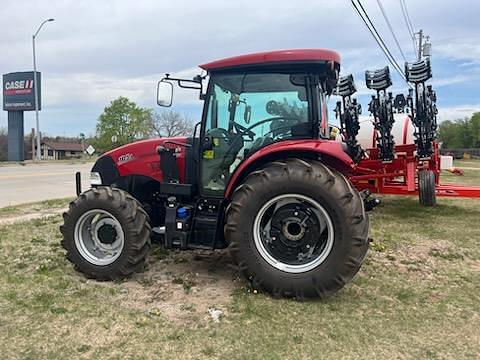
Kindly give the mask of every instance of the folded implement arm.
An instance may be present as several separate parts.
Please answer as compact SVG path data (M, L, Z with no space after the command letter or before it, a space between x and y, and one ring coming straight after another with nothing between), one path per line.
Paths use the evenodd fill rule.
M392 134L392 129L394 121L393 112L393 96L391 92L387 94L386 89L393 84L392 83L388 66L379 70L365 72L366 86L370 89L376 90L377 94L373 96L369 106L369 110L374 118L374 126L378 133L377 142L377 146L380 152L380 156L383 161L388 162L392 161L395 157L395 153L394 149L395 145Z
M364 151L358 143L357 140L357 136L360 128L359 117L361 113L361 105L357 103L357 99L352 99L351 97L356 91L356 89L352 74L339 79L337 86L334 93L342 97L342 101L338 101L335 109L336 117L340 119L342 134L348 147L348 151L354 162L357 163L364 157Z
M437 121L436 93L430 85L426 85L426 81L432 77L430 61L427 57L426 59L418 62L405 64L405 72L407 80L415 85L415 101L413 101L413 95L411 92L408 98L409 105L412 110L412 114L413 122L416 129L415 134L418 155L420 159L429 159L433 154L434 150L433 143L436 139Z

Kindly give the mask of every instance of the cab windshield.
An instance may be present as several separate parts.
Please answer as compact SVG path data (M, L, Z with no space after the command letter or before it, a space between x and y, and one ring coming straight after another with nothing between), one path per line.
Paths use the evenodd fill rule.
M202 148L202 177L203 187L207 192L222 193L229 177L244 158L261 148L278 141L289 139L312 138L314 128L311 116L312 110L309 100L310 96L309 78L308 74L266 73L255 73L215 74L211 79L205 128L205 137L211 140L209 146Z

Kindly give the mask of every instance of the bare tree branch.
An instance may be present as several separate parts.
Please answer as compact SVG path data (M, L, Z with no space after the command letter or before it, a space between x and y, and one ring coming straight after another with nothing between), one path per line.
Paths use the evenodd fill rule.
M169 111L164 111L160 113L155 113L153 116L153 120L152 129L155 134L160 137L169 137L188 136L192 135L194 126L193 121L185 115L183 115L177 112L171 110Z

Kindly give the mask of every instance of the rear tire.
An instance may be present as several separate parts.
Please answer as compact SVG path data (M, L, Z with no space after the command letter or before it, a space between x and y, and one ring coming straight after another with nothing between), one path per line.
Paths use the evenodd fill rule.
M64 223L60 228L63 235L62 245L67 251L66 257L72 262L77 270L83 273L88 277L100 280L116 280L121 279L143 268L144 261L150 247L150 228L148 215L137 200L123 190L109 187L96 187L82 193L77 199L70 203L69 210L63 214Z
M418 173L419 200L421 205L428 207L435 206L437 202L436 199L436 186L435 175L432 170L420 170Z
M342 174L316 161L307 162L299 159L272 162L261 169L250 174L234 193L230 204L226 211L225 234L233 258L246 278L252 282L253 286L277 296L302 298L307 297L323 297L333 294L344 286L359 270L368 248L368 220L360 194L351 185ZM296 224L292 229L295 234L283 233L277 229L286 229L299 212L307 221L304 233ZM302 247L308 236L308 249L315 249L306 257L304 250L295 250ZM283 198L297 198L299 202L291 204ZM268 208L277 198L284 202ZM262 231L258 230L258 222L266 224ZM282 219L277 219L283 213L288 215ZM266 214L267 220L257 218ZM279 249L285 249L284 253L280 253ZM330 243L330 231L333 232Z

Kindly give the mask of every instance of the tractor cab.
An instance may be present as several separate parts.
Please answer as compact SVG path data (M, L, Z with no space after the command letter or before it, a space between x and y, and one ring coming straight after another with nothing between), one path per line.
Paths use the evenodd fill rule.
M181 87L200 90L200 98L205 100L200 132L200 140L195 151L199 159L198 164L199 193L211 196L222 196L233 173L243 161L265 147L282 141L291 140L329 138L326 102L326 98L332 91L337 81L339 69L339 55L333 51L310 49L299 50L276 51L239 56L216 61L201 65L209 77L206 93L203 93L203 81L207 76L198 76L191 80L173 78L168 75L159 82L157 103L162 106L172 105L173 83L177 83Z

